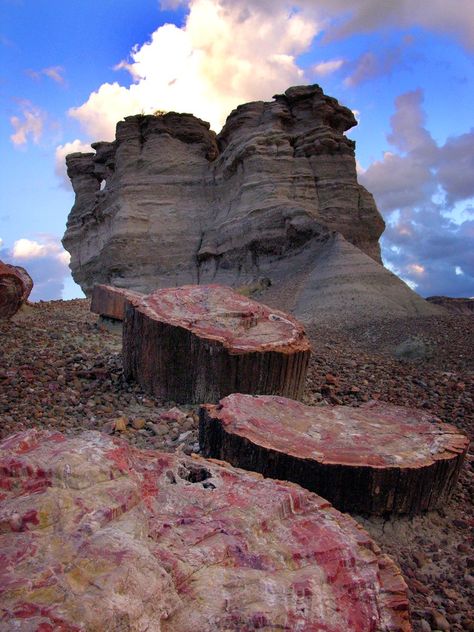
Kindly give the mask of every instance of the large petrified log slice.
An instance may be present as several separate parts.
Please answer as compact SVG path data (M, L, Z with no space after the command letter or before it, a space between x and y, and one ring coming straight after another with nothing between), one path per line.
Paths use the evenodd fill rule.
M358 408L341 406L329 407L311 407L280 397L257 397L235 394L224 399L216 406L202 406L200 413L200 442L204 455L224 459L237 466L260 472L266 476L296 482L328 499L340 510L361 513L410 513L432 509L446 502L456 482L470 441L453 426L442 423L424 411L375 402L370 402Z
M215 402L232 392L278 394L296 398L302 395L310 353L310 345L302 326L290 316L249 299L224 286L215 285L189 286L166 288L146 296L127 309L124 325L123 338L124 373L127 379L136 379L148 392L176 402Z
M102 284L94 285L92 294L91 305L91 311L103 317L121 321L124 319L126 306L128 302L142 298L143 294L134 291Z
M327 501L291 483L275 481L216 462L180 455L137 450L125 442L92 431L71 439L58 433L32 430L9 437L0 444L0 627L5 630L78 631L144 630L168 632L192 632L297 630L335 632L391 632L411 630L405 584L396 566L349 516L340 514Z
M27 272L24 268L6 264L0 261L0 318L9 318L16 313L27 299L33 287L33 281Z

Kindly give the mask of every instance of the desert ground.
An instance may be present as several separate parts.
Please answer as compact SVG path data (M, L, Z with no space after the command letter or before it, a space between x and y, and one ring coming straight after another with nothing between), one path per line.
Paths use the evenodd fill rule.
M11 321L0 321L0 438L31 427L54 428L66 434L75 434L88 429L119 435L137 447L154 450L198 452L197 407L176 406L174 402L161 401L142 392L137 385L126 383L121 373L121 334L98 326L97 317L90 313L88 299L27 304ZM340 404L351 406L373 399L422 408L445 421L455 425L472 438L474 427L473 376L474 320L471 316L448 315L441 317L386 321L349 327L312 326L309 330L313 351L304 397L305 403L321 406ZM400 566L408 584L414 630L426 632L433 630L474 631L474 568L473 529L474 455L472 443L457 487L449 503L440 510L415 517L378 518L354 516L370 533L383 550L392 556Z

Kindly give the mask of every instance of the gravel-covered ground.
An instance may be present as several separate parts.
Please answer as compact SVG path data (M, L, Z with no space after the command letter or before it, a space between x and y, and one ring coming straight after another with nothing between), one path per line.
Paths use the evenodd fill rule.
M67 433L76 433L86 428L117 434L141 448L168 450L182 449L188 453L198 450L196 409L156 400L123 380L121 368L121 336L98 328L96 316L90 314L87 299L30 304L12 321L0 323L0 438L29 427L55 428ZM373 398L396 403L419 406L458 426L472 438L474 425L473 374L474 320L470 315L394 322L335 330L328 327L313 327L310 332L314 351L307 382L305 402L323 406L338 403L354 406ZM474 567L473 528L474 455L472 446L453 499L442 510L421 516L390 519L357 517L383 549L394 557L401 566L409 586L415 631L446 630L474 630Z

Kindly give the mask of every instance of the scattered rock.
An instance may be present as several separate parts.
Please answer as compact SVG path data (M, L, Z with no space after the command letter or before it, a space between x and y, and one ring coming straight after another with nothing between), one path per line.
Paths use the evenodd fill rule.
M433 610L431 613L431 621L433 630L439 630L443 632L449 632L451 628L449 623L444 615L440 611Z
M144 428L146 423L144 419L142 418L136 418L132 420L132 425L135 430L140 430Z
M120 417L115 420L114 425L114 431L119 432L124 432L126 429L128 425L128 419L124 417Z
M143 393L140 387L123 379L120 336L98 329L88 300L77 300L30 303L11 320L0 321L2 362L0 368L0 438L28 428L55 429L73 437L87 428L101 430L121 415L131 420L139 416L146 420L147 436L130 428L117 436L135 446L150 451L176 451L176 444L167 445L172 423L160 422L160 415L176 404ZM364 395L369 399L380 392L380 401L417 407L423 402L426 411L446 422L453 423L467 435L473 436L474 418L472 354L468 352L474 345L474 323L472 317L446 315L442 317L412 319L372 325L368 323L342 331L323 324L307 329L314 346L304 396L307 403L329 405L321 399L320 388L328 372L340 378L334 392L346 406L359 407ZM391 555L402 568L429 591L409 590L414 632L418 632L420 619L429 620L428 611L434 607L446 613L452 632L464 632L473 621L474 586L467 581L474 568L472 530L453 526L454 519L471 525L474 493L474 456L469 453L451 500L442 510L411 517L357 519L385 551ZM402 362L393 357L393 349L407 337L421 337L436 348L436 353L431 359ZM193 440L185 440L184 450L198 450L196 408L181 406L181 410L194 418ZM108 368L108 377L97 379L77 376L77 371L89 371L94 368ZM449 612L451 600L443 593L443 586L455 589L459 595L454 614ZM430 561L421 568L416 564L413 553L422 551ZM177 423L178 435L186 431L184 418ZM152 423L163 433L158 436L151 430ZM359 393L349 393L352 384L360 389ZM454 387L459 381L466 385L462 391ZM87 405L92 398L96 403L91 409Z
M168 423L171 422L182 423L187 417L187 412L183 411L176 407L174 407L160 414L160 420Z

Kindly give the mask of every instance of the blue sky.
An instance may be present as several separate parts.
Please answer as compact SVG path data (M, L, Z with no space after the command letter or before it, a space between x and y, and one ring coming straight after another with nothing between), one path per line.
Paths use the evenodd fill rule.
M0 259L25 266L35 279L34 300L82 296L80 289L72 281L60 241L73 198L64 170L64 154L76 150L86 150L90 142L113 139L114 123L125 115L159 109L192 112L210 122L216 131L236 104L270 97L292 85L314 83L355 111L360 124L348 134L357 141L358 178L374 195L388 226L382 240L384 262L422 295L474 296L474 3L470 0L431 0L429 12L419 1L341 0L250 0L200 0L159 2L155 0L84 0L72 2L53 0L0 0L0 80L2 175L0 206Z

